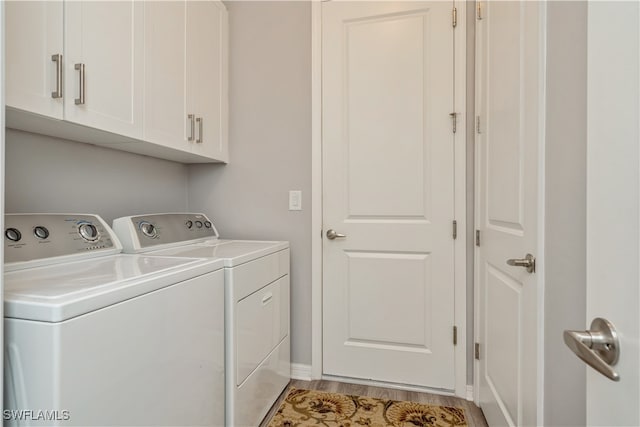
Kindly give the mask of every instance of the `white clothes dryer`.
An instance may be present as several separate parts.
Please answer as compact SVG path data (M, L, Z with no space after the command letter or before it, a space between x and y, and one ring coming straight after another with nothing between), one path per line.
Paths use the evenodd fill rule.
M224 277L222 260L118 254L122 246L107 224L96 215L62 214L10 214L5 216L4 324L5 328L5 386L4 414L6 426L224 426Z
M204 214L184 213L170 213L133 216L116 219L113 224L114 230L122 242L125 252L159 256L210 258L224 260L225 281L226 405L226 425L237 427L257 427L290 381L290 334L289 243L284 241L221 240L215 226Z

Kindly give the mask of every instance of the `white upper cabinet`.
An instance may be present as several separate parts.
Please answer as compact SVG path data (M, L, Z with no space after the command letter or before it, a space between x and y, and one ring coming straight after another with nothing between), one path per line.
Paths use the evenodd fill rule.
M66 91L64 117L68 121L134 138L142 138L142 107L144 56L144 25L143 20L144 2L131 1L65 1L65 81Z
M185 91L186 83L186 1L152 1L145 4L145 48L144 101L144 139L154 143L185 150L190 149L186 139L187 112Z
M186 163L224 162L228 160L227 128L228 114L227 73L227 11L220 1L70 1L6 1L7 126L13 128L85 142Z
M228 19L227 12L223 4L217 1L196 1L187 3L187 107L195 117L195 143L192 148L194 152L203 156L216 158L224 162L228 161L227 126L228 102L227 86L227 25Z
M189 1L185 2L147 2L145 10L145 68L144 139L165 146L189 151L198 156L224 162L228 161L227 124L228 99L227 90L227 12L222 3L217 1Z
M6 62L6 105L15 108L58 119L63 119L63 96L62 73L63 57L63 1L6 1L5 6Z

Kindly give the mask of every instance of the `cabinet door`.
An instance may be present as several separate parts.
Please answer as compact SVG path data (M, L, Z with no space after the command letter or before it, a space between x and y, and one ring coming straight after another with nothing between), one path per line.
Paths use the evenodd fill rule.
M142 138L142 106L144 58L144 2L130 1L65 1L65 75L66 89L64 118L69 121L118 134L136 138ZM75 69L75 64L84 64L84 86L81 81L81 72ZM82 85L84 88L84 104L81 100Z
M187 89L188 111L193 111L201 121L196 123L196 143L192 145L194 153L226 162L228 158L227 129L228 102L227 85L227 26L228 18L226 9L222 3L217 1L187 2Z
M187 130L186 89L186 1L145 2L145 61L144 84L144 139L154 143L185 150L190 150L186 137L186 131L190 132L190 125Z
M63 54L63 2L59 1L5 1L6 49L6 105L12 107L59 119L63 119L63 105L62 98L53 98L53 92L57 91L57 63L52 60L52 55Z

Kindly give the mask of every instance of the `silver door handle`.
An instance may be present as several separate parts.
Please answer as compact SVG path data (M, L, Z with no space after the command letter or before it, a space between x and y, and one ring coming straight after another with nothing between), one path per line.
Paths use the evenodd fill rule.
M75 98L75 105L85 105L85 64L81 63L76 63L74 69L79 71L79 98Z
M196 143L202 143L203 141L203 118L201 117L196 118L196 120L198 124L198 138L196 139Z
M584 331L575 331L565 330L563 336L565 344L581 359L590 366L608 378L614 381L620 381L620 376L612 367L617 363L619 356L619 342L616 330L610 322L602 318L596 318L591 323L590 330Z
M190 122L190 135L188 138L188 140L189 142L194 141L195 137L195 115L193 114L188 114L188 119Z
M52 98L57 99L63 97L62 90L62 54L55 54L51 56L51 61L56 62L56 90L51 94Z
M326 237L331 240L333 240L337 238L345 238L348 237L344 234L337 233L335 230L331 229L328 229L326 233Z
M521 259L509 259L505 262L511 266L515 266L522 267L526 268L527 272L531 273L535 272L536 261L535 257L531 254L526 254L525 258Z

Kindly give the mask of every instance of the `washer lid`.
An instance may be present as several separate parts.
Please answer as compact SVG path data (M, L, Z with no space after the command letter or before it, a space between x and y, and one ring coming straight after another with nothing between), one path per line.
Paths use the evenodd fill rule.
M9 272L4 275L5 294L4 299L5 317L50 322L58 322L124 301L167 286L222 268L223 264L221 260L131 255L114 255L105 257L59 264Z
M155 251L151 253L155 255L206 258L220 258L224 260L224 267L233 267L253 260L285 249L289 247L289 243L285 241L263 241L221 240L211 240L174 248Z

